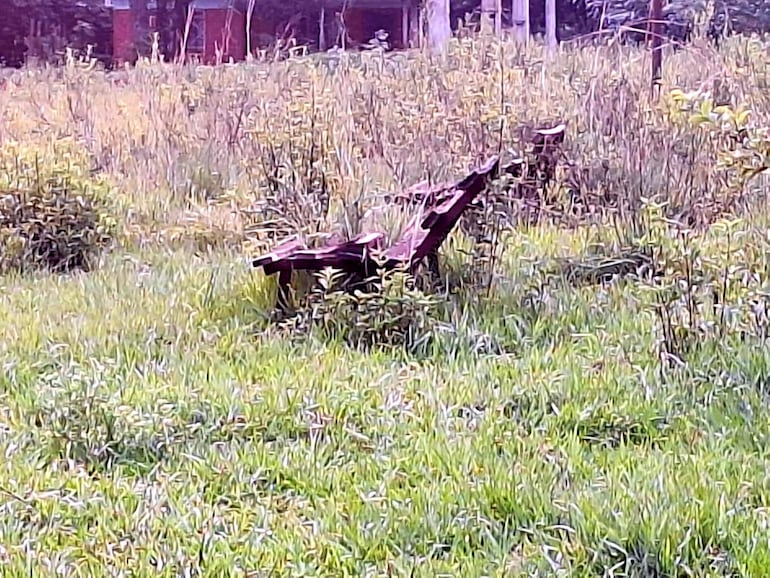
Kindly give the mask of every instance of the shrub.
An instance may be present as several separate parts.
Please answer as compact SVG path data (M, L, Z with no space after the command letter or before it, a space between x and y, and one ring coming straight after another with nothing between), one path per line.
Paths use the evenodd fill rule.
M672 101L684 118L688 114L687 121L690 125L700 128L707 133L718 137L723 145L721 153L715 168L728 171L730 178L727 183L741 192L755 180L762 175L770 172L770 130L765 126L756 126L751 121L751 110L745 107L734 108L727 105L717 105L709 95L697 91L686 93L680 90L673 90Z
M317 330L324 339L339 339L353 347L369 348L377 346L387 348L403 348L412 353L426 352L440 316L438 297L424 294L414 286L414 279L409 273L399 270L383 272L369 280L367 290L349 291L337 288L342 275L329 269L318 274L318 284L310 293L307 304L291 322L296 330Z
M83 156L60 148L49 155L5 145L0 151L0 274L12 271L24 272L42 269L58 272L68 272L76 269L89 270L93 264L93 260L109 243L113 237L114 223L109 215L107 194L110 189L105 182L91 175Z
M684 367L700 350L722 350L727 339L737 339L743 342L752 339L764 346L770 326L766 314L770 300L767 290L768 268L759 265L764 258L763 231L725 208L724 215L703 232L680 223L675 227L665 218L663 203L648 202L643 210L646 232L643 242L654 248L656 265L663 274L646 288L654 292L654 305L659 327L661 353L673 367ZM726 197L738 201L747 195L764 196L764 179L770 170L770 138L766 126L751 121L752 111L742 106L717 105L708 94L675 90L671 94L673 118L703 134L712 142L720 145L718 156L712 163L710 173L715 181L718 177ZM747 198L744 208L748 214L756 213L758 205Z

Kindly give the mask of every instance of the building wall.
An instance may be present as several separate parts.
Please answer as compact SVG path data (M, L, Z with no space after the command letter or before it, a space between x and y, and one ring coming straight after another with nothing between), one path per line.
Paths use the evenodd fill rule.
M244 60L246 51L245 15L238 10L226 8L206 10L205 24L206 34L205 40L206 44L204 57L204 61L208 64L216 63L218 49L223 51L223 62L227 62L231 58L236 61Z
M129 10L113 10L113 61L117 64L121 64L132 61L135 55L133 44L133 35L134 21L132 12Z
M355 43L366 43L374 37L374 33L380 29L386 30L389 35L388 42L394 47L403 49L402 34L402 10L398 8L373 9L369 8L348 8L345 14L345 23L348 34Z
M221 7L224 0L197 0L195 6L205 12L205 49L202 58L205 64L215 64L217 60L217 49L223 50L223 62L244 60L246 53L246 18L243 12L233 8ZM346 10L345 21L348 34L354 44L362 44L372 39L378 29L388 30L390 45L395 48L404 48L402 40L403 13L400 8L373 9L369 7L353 7ZM113 56L116 63L132 62L136 54L133 47L133 16L130 9L113 8ZM255 49L261 44L260 37L275 37L277 24L260 17L256 9L252 24L252 37ZM327 37L327 42L334 42L334 38ZM115 7L120 0L114 0ZM331 18L333 14L328 14L326 18Z
M251 22L251 30L246 33L251 33L251 46L254 51L272 44L275 39L277 24L274 20L258 15L255 9Z
M239 11L231 8L205 9L205 48L202 58L207 65L216 63L218 49L223 51L223 62L227 62L231 58L236 61L245 59L246 43L245 16ZM117 65L133 61L135 56L133 41L134 25L133 13L129 10L123 9L113 9L113 60Z

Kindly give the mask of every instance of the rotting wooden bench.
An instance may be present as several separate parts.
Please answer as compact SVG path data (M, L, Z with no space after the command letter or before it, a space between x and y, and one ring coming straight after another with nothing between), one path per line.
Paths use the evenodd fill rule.
M540 212L538 190L544 190L555 177L555 172L559 154L566 135L566 124L560 123L548 128L529 129L529 135L525 140L532 148L531 152L518 157L500 169L500 174L512 177L516 181L501 192L502 196L509 200L515 199L523 202L536 219ZM452 189L454 185L449 183L432 187L428 181L422 181L391 197L390 201L402 206L428 206L441 202ZM491 200L482 195L477 195L470 204L460 223L464 233L478 241L486 236L484 223L476 222L484 217L486 203ZM432 261L435 256L429 255L428 260Z
M380 232L367 232L343 243L330 243L319 248L312 249L296 238L291 238L281 243L270 252L253 260L252 266L263 270L266 275L278 274L278 308L287 311L292 272L297 271L319 272L326 268L341 270L351 276L366 278L375 273L379 266L389 271L403 265L412 273L427 259L429 268L433 274L437 273L437 250L449 235L467 208L488 186L491 181L499 176L499 156L493 156L453 186L424 187L424 197L418 212L409 222L400 238L389 247L385 247L385 234Z
M505 167L504 173L514 178L514 182L503 193L503 198L517 201L524 204L519 208L524 210L524 214L519 214L515 220L519 222L522 218L531 225L539 220L543 209L544 200L541 196L556 176L556 169L566 135L566 125L561 123L549 128L532 129L526 142L533 147L531 151L516 159ZM475 212L477 208L480 214L484 213L486 198L479 198L472 208ZM474 216L469 214L468 220ZM477 225L476 229L484 229ZM477 236L483 234L477 231Z
M364 279L372 275L379 265L389 271L403 264L412 273L426 260L429 273L435 278L439 276L438 261L438 249L469 208L479 211L485 201L480 194L488 189L489 182L502 173L521 180L509 193L513 197L526 199L553 179L556 160L555 154L565 139L566 127L561 123L553 127L532 130L529 142L532 146L531 159L517 158L500 170L499 157L494 156L459 182L432 185L426 181L416 184L393 197L390 201L401 205L416 207L418 212L410 221L401 237L390 247L385 247L385 234L380 232L366 232L346 242L330 242L319 248L311 249L296 237L283 241L267 254L252 260L253 267L262 269L266 275L278 274L278 306L284 310L288 309L288 293L293 271L318 272L328 267L342 271L352 278Z

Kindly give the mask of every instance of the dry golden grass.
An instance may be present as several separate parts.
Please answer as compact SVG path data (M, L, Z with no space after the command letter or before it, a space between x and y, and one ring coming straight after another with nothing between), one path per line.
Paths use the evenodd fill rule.
M241 239L254 220L253 203L266 198L285 226L298 225L312 229L351 228L377 198L373 193L405 187L419 180L453 178L489 154L516 148L521 127L563 120L568 124L567 158L575 167L561 181L580 185L580 197L593 207L635 201L641 194L662 196L680 211L719 203L720 189L708 168L719 146L669 118L665 95L671 88L714 90L718 99L748 106L760 124L770 115L767 62L759 41L735 40L719 53L703 42L666 56L662 104L650 101L648 52L619 46L549 55L536 46L523 53L513 46L483 39L466 39L454 44L446 62L436 62L419 53L318 56L278 63L198 68L151 65L107 75L75 65L62 69L30 71L14 75L0 96L0 138L45 148L62 138L72 138L89 152L95 167L109 175L122 193L129 220L144 237L167 227L167 231L205 229L216 243ZM275 190L269 195L268 176L275 177Z

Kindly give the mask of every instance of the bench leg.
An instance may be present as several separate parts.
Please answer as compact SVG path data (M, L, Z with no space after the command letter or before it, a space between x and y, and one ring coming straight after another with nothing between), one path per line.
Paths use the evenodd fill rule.
M278 275L277 300L277 307L278 311L285 313L289 312L290 308L291 271L280 271Z
M427 267L431 282L435 285L441 287L441 275L439 261L438 250L429 253L426 257L426 261Z

